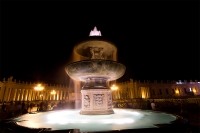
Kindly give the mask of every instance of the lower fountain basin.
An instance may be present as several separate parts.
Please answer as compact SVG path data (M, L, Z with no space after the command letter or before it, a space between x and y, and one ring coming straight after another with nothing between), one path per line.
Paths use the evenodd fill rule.
M57 111L42 112L35 114L26 114L14 119L16 121L20 121L16 124L23 126L31 128L51 128L51 130L75 129L80 129L81 132L87 132L108 131L115 130L134 129L155 128L159 128L154 124L164 124L169 123L172 121L176 120L176 117L173 115L155 111L150 110L130 109L123 109L115 108L114 110L114 114L104 115L80 115L79 112L81 110L69 110L69 109Z
M106 79L109 81L115 80L121 77L125 72L126 67L122 64L119 63L115 61L109 60L105 60L93 59L91 60L85 60L72 63L68 65L67 65L65 69L67 73L72 79L80 81L85 81L91 78L101 78Z

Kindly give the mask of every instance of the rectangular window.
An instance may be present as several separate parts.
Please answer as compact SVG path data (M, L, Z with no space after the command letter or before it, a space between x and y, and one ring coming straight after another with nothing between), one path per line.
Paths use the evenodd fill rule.
M184 92L187 93L186 88L184 88Z
M155 95L155 91L153 89L153 95Z
M159 89L160 95L162 95L162 91L163 90Z
M173 94L175 94L175 90L173 88L172 90Z
M168 96L169 92L168 94L168 89L166 89L166 93Z

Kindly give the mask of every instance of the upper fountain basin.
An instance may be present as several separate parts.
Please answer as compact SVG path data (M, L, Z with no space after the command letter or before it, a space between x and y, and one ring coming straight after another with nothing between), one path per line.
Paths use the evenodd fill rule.
M113 55L117 50L117 46L116 48L115 44L100 36L93 36L91 37L90 37L85 40L80 42L76 45L75 44L74 50L80 55L84 57L89 57L87 58L91 59L91 55L90 48L99 48L103 49L102 51L102 55L104 59L109 60L113 60L113 56L115 55Z
M85 81L90 78L94 78L96 77L101 78L105 78L109 81L115 80L121 77L125 72L126 67L122 64L119 63L115 61L109 60L105 60L94 59L90 60L84 60L76 62L70 63L72 64L67 65L65 69L67 73L72 79L80 81Z

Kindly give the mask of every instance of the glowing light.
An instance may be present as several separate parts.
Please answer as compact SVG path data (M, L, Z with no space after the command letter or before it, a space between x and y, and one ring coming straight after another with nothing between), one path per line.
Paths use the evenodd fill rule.
M37 91L41 91L45 88L40 85L42 84L39 84L35 87L33 88Z
M54 90L52 91L51 92L52 95L56 94L56 91Z
M178 93L179 95L179 90L178 89L175 91L177 95Z
M196 89L193 89L193 92L196 93L197 92Z
M119 88L113 84L111 88L111 90L117 90Z
M32 128L51 128L52 130L69 129L73 127L73 128L80 129L81 132L87 132L115 130L130 129L141 128L145 128L150 127L154 128L156 127L152 124L159 123L170 123L168 122L173 121L177 118L173 116L168 114L155 112L154 111L150 112L146 110L132 109L114 109L115 114L109 115L81 115L79 114L80 110L72 110L68 109L66 110L58 111L54 111L38 113L33 115L31 114L23 115L17 118L14 119L17 121L22 121L17 123L18 124L22 126L24 126ZM23 121L23 120L27 120L28 121Z

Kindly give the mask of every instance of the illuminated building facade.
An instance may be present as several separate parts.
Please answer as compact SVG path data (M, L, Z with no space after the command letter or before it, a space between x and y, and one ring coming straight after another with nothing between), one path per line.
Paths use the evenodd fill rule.
M0 100L1 102L6 101L6 102L11 101L40 101L44 100L57 101L63 100L68 101L73 100L74 96L73 90L67 87L68 86L58 85L53 85L33 83L22 82L18 81L18 83L15 79L13 82L13 77L11 77L6 80L4 77L3 81L0 81ZM41 88L43 89L40 89Z
M157 80L154 80L154 82L150 82L149 80L141 82L139 81L133 81L133 79L129 79L131 80L127 82L118 83L117 85L119 89L116 91L114 91L114 98L117 99L124 99L143 98L149 98L154 99L158 98L162 99L169 98L175 98L188 97L192 97L200 95L200 82L196 81L189 81L191 82L183 81L172 81L162 82L164 81L157 82Z
M137 81L132 80L134 79L130 79L130 81L115 84L118 88L117 90L113 90L113 99L117 99L121 100L139 98L145 98L143 99L149 98L154 99L158 98L161 99L172 98L179 97L177 98L186 97L194 97L200 95L200 82L196 81L189 81L191 82L183 81L185 82L177 81L179 82L173 81L162 82L164 81L157 82L156 79L153 83L147 80L143 82ZM3 81L0 81L0 100L1 102L6 101L6 102L13 101L40 101L44 100L53 101L74 101L75 96L73 87L72 89L66 86L61 85L57 85L39 84L44 88L41 90L34 89L39 85L35 83L30 83L24 82L20 83L19 81L13 80L13 77L11 77L6 80L5 77Z

